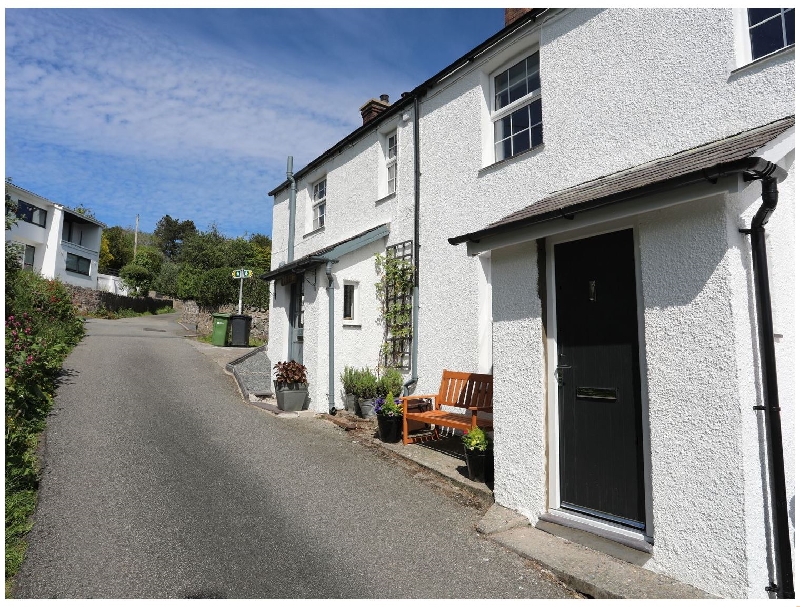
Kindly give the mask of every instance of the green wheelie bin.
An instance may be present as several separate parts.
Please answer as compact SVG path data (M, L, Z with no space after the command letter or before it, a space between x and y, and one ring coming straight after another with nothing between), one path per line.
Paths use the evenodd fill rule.
M215 313L212 314L213 320L212 345L217 346L226 346L230 345L230 314Z

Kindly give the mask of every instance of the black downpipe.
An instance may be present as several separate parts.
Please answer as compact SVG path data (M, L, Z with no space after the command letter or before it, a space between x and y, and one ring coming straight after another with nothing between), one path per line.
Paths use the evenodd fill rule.
M777 557L776 562L777 584L771 584L765 590L776 593L778 598L795 599L791 550L781 425L773 323L764 226L775 209L778 201L777 179L773 177L762 178L762 204L751 221L751 229L742 231L751 235L757 313L764 391L766 423L766 440L772 480L770 486L772 493L774 533Z

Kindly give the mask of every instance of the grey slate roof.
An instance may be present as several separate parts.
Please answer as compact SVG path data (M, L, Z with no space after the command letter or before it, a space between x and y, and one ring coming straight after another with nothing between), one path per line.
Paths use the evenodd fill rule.
M615 196L625 199L631 198L630 194L647 187L667 182L701 171L708 171L710 179L715 167L748 158L758 149L794 125L795 119L792 115L760 127L687 150L628 169L592 180L552 194L487 226L482 230L448 239L451 244L459 244L468 240L475 241L482 237L526 224L557 217L579 210L601 205L592 203L612 204Z
M376 237L381 237L388 233L389 223L376 226L371 228L353 236L320 249L291 262L285 264L269 272L258 277L265 280L272 280L281 276L306 269L311 267L320 265L335 258L329 254L338 248L363 238L363 244L368 244L371 240L367 237L373 232Z

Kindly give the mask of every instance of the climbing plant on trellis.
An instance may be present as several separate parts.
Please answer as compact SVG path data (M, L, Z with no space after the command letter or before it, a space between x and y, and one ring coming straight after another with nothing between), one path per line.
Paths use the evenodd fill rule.
M414 275L412 241L407 241L387 248L385 254L376 254L376 270L380 280L375 284L377 297L381 305L381 312L379 320L384 325L384 338L381 348L381 361L383 367L409 368L411 361L412 315L412 302Z

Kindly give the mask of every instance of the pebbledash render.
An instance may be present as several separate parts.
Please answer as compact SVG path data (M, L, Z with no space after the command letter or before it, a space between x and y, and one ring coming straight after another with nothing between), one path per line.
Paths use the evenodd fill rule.
M288 252L290 179L274 189L273 280L269 357L275 361L301 356L309 374L311 409L344 408L339 377L344 365L377 367L383 334L378 318L374 254L410 240L418 246L419 300L415 366L404 369L412 393L435 393L443 369L494 373L495 500L551 531L578 529L601 538L593 546L719 596L738 598L785 596L791 589L795 522L794 361L794 10L784 9L536 9L519 15L494 36L392 104L384 96L363 106L365 124L293 176L297 185L294 248ZM770 374L758 317L764 302L751 223L764 227L771 314L783 444L772 442L764 379ZM768 470L778 447L783 451L787 504L774 503L776 479ZM329 295L334 296L333 381L329 382ZM779 192L774 212L765 211L769 183ZM390 165L396 167L396 191L391 193Z

